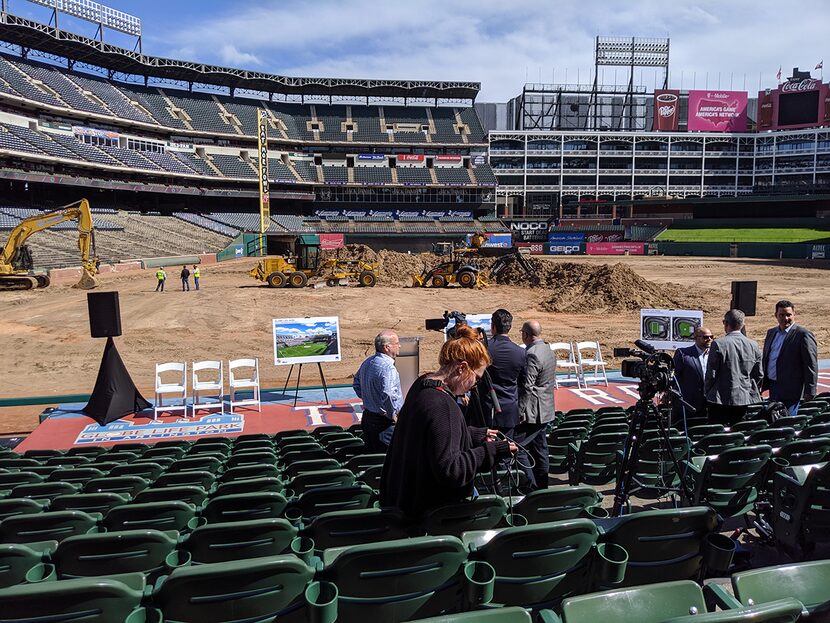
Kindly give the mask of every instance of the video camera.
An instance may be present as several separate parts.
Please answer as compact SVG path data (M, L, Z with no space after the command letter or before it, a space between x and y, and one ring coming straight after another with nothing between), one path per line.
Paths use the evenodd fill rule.
M653 346L642 340L635 340L635 344L640 349L622 348L617 348L613 350L614 357L634 357L638 359L624 359L621 364L621 374L625 377L640 379L639 392L642 398L650 399L658 393L670 391L674 368L673 359L668 353L657 351Z
M442 318L432 319L425 319L425 330L444 331L449 324L450 319L455 320L455 326L459 326L466 323L466 314L458 311L445 311ZM452 328L448 337L452 338Z

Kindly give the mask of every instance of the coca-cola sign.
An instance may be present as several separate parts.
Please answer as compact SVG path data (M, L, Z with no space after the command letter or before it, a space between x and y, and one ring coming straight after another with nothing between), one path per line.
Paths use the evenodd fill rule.
M800 81L793 81L784 83L781 87L781 93L790 93L810 91L818 89L821 83L816 80L810 78L808 79L804 79Z

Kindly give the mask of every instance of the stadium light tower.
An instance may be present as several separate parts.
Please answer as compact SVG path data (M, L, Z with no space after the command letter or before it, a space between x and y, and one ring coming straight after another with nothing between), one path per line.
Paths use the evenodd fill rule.
M634 113L633 99L634 93L634 72L636 67L664 69L663 89L667 88L668 84L670 40L668 38L606 37L596 36L594 83L589 108L588 119L593 108L593 130L597 129L599 87L598 83L599 67L629 67L629 80L622 111L618 121L622 128L622 120L625 116L625 110L628 106L630 128Z
M140 18L90 0L27 0L31 3L51 9L52 13L49 25L59 31L59 15L62 14L78 18L97 25L95 39L103 43L105 28L126 34L136 38L135 50L142 54L142 31ZM8 0L2 0L3 13L7 12Z

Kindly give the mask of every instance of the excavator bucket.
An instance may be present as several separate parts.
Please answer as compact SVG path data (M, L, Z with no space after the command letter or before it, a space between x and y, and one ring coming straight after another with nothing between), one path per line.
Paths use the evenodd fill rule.
M423 287L425 282L423 276L421 275L411 275L412 285L412 287Z
M74 288L86 290L93 289L97 287L99 282L97 278L88 271L83 271L81 278L78 283L73 286Z

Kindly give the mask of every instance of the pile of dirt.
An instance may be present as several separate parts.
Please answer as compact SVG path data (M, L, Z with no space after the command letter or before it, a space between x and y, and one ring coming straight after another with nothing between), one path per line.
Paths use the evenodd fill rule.
M323 252L325 257L334 257L345 260L355 260L378 264L378 285L405 286L411 284L411 274L421 275L425 266L430 265L436 261L436 256L428 253L412 254L384 250L377 252L365 245L359 244L351 244L337 250Z
M548 290L540 308L547 311L576 313L629 311L652 307L658 308L698 309L706 305L707 292L690 288L685 288L672 284L660 284L646 280L623 263L596 265L545 260L524 256L533 269L529 277L516 260L511 260L498 276L497 284ZM340 250L324 252L342 259L357 260L379 264L378 284L400 286L410 285L412 274L421 274L425 267L433 267L440 259L431 253L411 254L384 250L377 252L365 245L348 245ZM478 264L487 271L496 260L489 258L478 258Z

